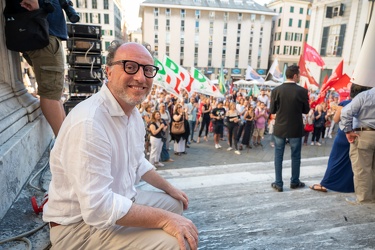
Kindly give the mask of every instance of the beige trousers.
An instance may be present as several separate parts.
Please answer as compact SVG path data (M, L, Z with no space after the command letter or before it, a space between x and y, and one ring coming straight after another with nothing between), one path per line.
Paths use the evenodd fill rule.
M124 227L116 225L104 230L97 229L88 225L82 221L77 223L66 226L61 225L51 228L50 233L50 238L52 245L52 249L60 250L75 249L86 249L91 250L95 249L106 250L104 249L112 250L116 249L147 250L155 249L166 250L175 250L180 249L176 238L159 229L136 228L128 227ZM164 209L175 213L182 214L183 210L182 203L174 199L165 193L157 192L139 191L135 199L135 203Z
M354 176L354 185L356 197L359 202L375 202L375 131L358 131L359 136L354 143L350 144L350 157L352 165Z

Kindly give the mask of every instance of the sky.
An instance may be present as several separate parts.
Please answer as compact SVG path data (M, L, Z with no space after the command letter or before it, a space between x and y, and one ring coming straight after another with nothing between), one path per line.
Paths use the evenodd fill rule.
M144 1L142 0L122 0L122 3L124 7L125 11L124 15L127 23L129 24L128 30L132 31L137 29L141 24L141 20L138 15L139 15L139 5ZM253 0L256 2L261 5L267 4L273 0Z

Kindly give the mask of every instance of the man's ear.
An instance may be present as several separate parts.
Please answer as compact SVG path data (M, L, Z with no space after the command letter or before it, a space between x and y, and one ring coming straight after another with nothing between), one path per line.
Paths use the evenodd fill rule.
M111 71L112 71L111 67L107 66L105 66L106 76L107 74L107 79L110 80L111 76Z

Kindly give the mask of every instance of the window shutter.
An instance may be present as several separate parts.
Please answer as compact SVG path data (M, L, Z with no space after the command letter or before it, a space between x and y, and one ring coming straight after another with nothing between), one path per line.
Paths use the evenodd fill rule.
M342 24L340 30L339 40L338 43L336 55L337 57L341 57L342 56L343 44L345 37L346 28L346 24Z
M341 3L340 5L339 16L343 16L345 9L345 5Z
M333 7L329 7L328 5L326 12L326 18L332 18L333 12Z
M326 56L326 52L328 39L329 31L329 27L324 27L323 30L323 32L321 46L320 55L322 56Z

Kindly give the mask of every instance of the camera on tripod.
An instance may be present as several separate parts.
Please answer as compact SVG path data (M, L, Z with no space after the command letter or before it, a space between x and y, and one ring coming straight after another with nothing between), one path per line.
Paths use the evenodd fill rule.
M79 21L80 20L80 16L77 13L73 7L73 2L70 0L59 0L60 5L65 12L70 21L70 22L75 23Z

